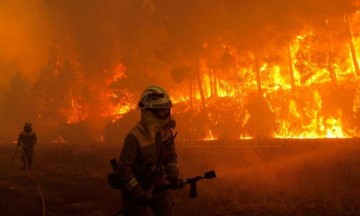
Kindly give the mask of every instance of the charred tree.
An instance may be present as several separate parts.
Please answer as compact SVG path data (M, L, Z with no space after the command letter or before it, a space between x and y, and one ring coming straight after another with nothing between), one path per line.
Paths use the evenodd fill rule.
M240 94L239 93L238 82L238 78L237 77L235 67L234 69L234 84L235 98L238 99Z
M238 82L239 84L237 73L237 67L238 69L237 64L238 60L236 54L234 55L233 70L234 80L234 84L235 96L236 100L239 100L240 96L240 92Z
M200 73L200 64L198 56L194 57L194 61L195 73L199 90L200 95L201 99L202 109L203 107L204 112L206 112L206 107L205 94L202 85L202 81Z
M335 72L332 63L333 65L332 50L331 32L332 31L330 31L328 18L326 16L326 28L328 35L327 39L328 53L328 69L330 76L331 79L333 83L336 83L337 81L336 73Z
M290 79L291 88L294 89L295 89L296 85L295 86L294 72L293 65L293 61L291 53L290 41L289 43L288 41L287 46L288 62L289 71Z
M262 95L262 90L261 77L260 70L259 55L257 51L255 52L254 61L254 70L256 74L256 77L257 87L259 95Z
M210 66L208 66L208 71L210 86L210 94L212 98L214 96L213 81L212 70Z
M140 30L142 37L140 38L141 54L142 52L141 56L141 60L142 74L148 74L148 63L147 63L148 61L147 56L143 53L146 53L147 52L146 47L145 37L144 28L142 27L141 26ZM142 25L144 24L142 23L141 23Z
M192 112L193 110L193 80L191 76L191 79L189 81L189 89L190 91L189 90L190 99L189 97L190 103L190 107Z
M347 27L347 31L349 39L349 44L351 52L351 54L355 70L355 75L360 76L360 72L359 65L357 58L357 56L354 43L353 40L351 28L350 23L350 16L347 12L345 15L345 20Z
M11 134L11 131L16 131L18 127L24 123L24 121L29 121L33 122L39 119L37 115L39 106L39 101L36 95L33 91L32 87L32 83L28 80L19 72L16 72L13 76L11 80L9 89L0 92L0 115L5 122L1 123L6 126L6 128L2 128L2 132L7 131L5 132Z
M262 94L256 94L250 97L245 107L249 115L249 119L244 126L245 131L252 137L256 139L260 139L273 137L276 127L276 119L275 114L271 111L269 103L265 99Z
M214 95L217 96L218 96L218 89L217 85L218 87L217 82L217 74L215 69L213 72L214 78L213 83Z

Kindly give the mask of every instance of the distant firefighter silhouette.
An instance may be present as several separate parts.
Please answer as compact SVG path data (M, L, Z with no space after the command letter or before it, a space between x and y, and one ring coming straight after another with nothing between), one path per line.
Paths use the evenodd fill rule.
M140 215L138 216L152 215L151 211L158 216L170 216L174 215L173 206L170 196L170 192L166 191L153 195L152 191L154 187L158 187L166 184L170 184L176 187L180 184L179 173L177 162L177 156L175 150L174 137L173 130L175 127L175 122L171 116L172 103L167 92L158 86L149 86L141 95L138 105L138 109L141 110L141 120L130 132L125 139L123 147L121 152L117 169L122 187L123 201L125 215Z
M23 169L30 169L32 165L33 159L34 147L37 142L37 138L36 134L32 128L32 124L30 123L25 123L24 125L24 129L19 135L17 145L22 148L22 153Z

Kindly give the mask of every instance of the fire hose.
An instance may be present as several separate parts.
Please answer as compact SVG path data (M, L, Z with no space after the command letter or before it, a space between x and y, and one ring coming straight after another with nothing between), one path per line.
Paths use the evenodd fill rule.
M190 185L190 198L194 198L197 197L197 183L199 180L206 179L211 179L216 178L216 174L214 170L213 170L206 172L202 175L193 177L191 178L187 178L181 179L180 184L174 187L172 184L166 184L155 188L152 192L154 195L162 192L168 190L175 190L182 189L185 185ZM116 159L111 159L110 162L114 172L110 173L108 176L108 182L111 188L118 190L122 189L123 185L122 186L120 178L116 170L117 164L117 163ZM125 207L121 209L116 213L113 215L116 216L121 215L127 212L128 210L133 204L129 204L131 205Z
M23 149L24 148L20 148L22 149L22 154L24 158L26 171L29 178L37 185L37 189L41 198L42 202L42 216L45 216L46 214L45 200L41 189L40 184L37 179L34 178L30 173L30 172L28 168L28 158L27 158L25 153ZM18 147L16 149L12 160L14 159L17 151Z
M12 159L10 163L12 163L14 160L19 146L17 146L13 155Z

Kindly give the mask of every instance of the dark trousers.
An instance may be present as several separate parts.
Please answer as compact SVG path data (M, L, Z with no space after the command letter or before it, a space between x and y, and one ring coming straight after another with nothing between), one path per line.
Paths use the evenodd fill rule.
M125 194L123 194L123 204L125 208L124 214L127 216L148 216L152 215L159 216L174 216L173 202L172 202L169 191L165 191L156 195L152 201L148 204L147 205L143 204L139 204Z
M34 153L33 146L23 146L22 149L22 159L24 167L24 168L28 167L26 168L30 169L33 161L33 155Z

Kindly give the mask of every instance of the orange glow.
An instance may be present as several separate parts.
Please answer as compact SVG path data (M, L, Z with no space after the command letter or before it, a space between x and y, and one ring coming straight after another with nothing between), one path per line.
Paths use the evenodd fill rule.
M64 110L63 112L65 115L67 119L66 121L69 125L70 124L78 123L86 119L88 116L85 112L82 106L81 106L76 98L72 98L71 101L71 106L69 110Z
M34 1L29 2L15 1L1 1L0 12L0 45L1 49L0 54L0 58L2 61L17 62L19 67L26 75L30 75L47 62L48 46L52 41L49 27L43 24L43 17L37 13L38 9L34 3Z
M66 143L65 139L61 136L58 137L52 141L52 143L61 144Z
M355 63L360 61L360 10L350 15L350 32L342 32L340 37L325 29L315 29L306 23L286 36L277 38L277 42L269 40L268 44L242 44L246 39L233 39L227 34L206 37L190 45L196 47L196 52L188 51L182 56L182 50L172 53L182 59L177 62L169 61L162 71L162 63L152 54L141 56L143 51L151 51L152 46L145 46L131 54L130 58L129 72L143 74L145 78L156 77L155 82L168 90L176 109L177 105L181 105L181 110L177 110L179 116L186 113L186 118L202 114L198 121L202 123L201 129L188 131L197 131L202 140L212 140L221 139L232 133L237 133L230 138L247 139L255 138L263 131L250 133L252 124L256 126L264 122L264 137L285 138L348 138L360 136L360 128L354 122L359 120L360 100L359 74L356 74ZM97 111L100 116L114 122L120 119L126 114L136 109L140 85L133 87L127 84L127 67L115 57L107 62L105 56L98 68L89 63L89 72L86 64L81 66L81 56L67 54L55 61L53 68L55 76L61 76L62 58L69 58L79 76L75 79L79 85L68 87L75 91L65 101L66 105L59 111L67 124L76 124L87 119ZM34 50L38 44L28 43L30 36L22 33L30 27L25 26L27 18L24 14L18 23L9 10L7 19L0 15L0 26L7 30L4 37L0 35L0 43L4 48L4 55L11 59L22 51ZM184 75L173 83L168 82L170 71L176 66L185 66ZM351 103L346 104L352 111L341 109L343 95L336 91L342 88L351 93ZM82 93L82 85L90 85L91 93L98 93L90 103ZM28 68L32 68L31 62L43 56L26 57L21 57ZM325 25L332 25L333 17L327 17L321 22ZM61 39L61 43L56 45L56 52L61 53L60 46L67 43ZM154 75L153 67L159 70L160 76ZM7 37L13 39L12 46L8 45ZM336 21L347 23L345 18ZM63 142L62 136L55 142ZM252 105L250 99L257 100ZM265 119L273 113L273 118ZM31 31L31 35L39 35ZM136 54L143 58L135 58ZM358 59L352 59L356 54ZM104 69L109 65L114 67ZM144 83L151 82L145 79ZM265 101L260 101L257 96ZM70 36L66 40L71 40Z
M126 69L123 64L119 64L112 69L111 74L112 74L110 78L106 80L106 84L109 85L110 85L112 81L116 81L121 79L126 78L126 72L125 74ZM105 71L105 74L109 72L107 71Z
M308 31L295 37L290 43L290 55L292 62L294 81L295 87L304 90L293 92L289 76L288 68L274 62L261 62L259 69L262 91L265 99L269 104L271 110L275 115L277 127L272 137L279 138L348 138L358 135L355 129L348 128L344 129L342 113L339 111L335 113L326 113L323 109L323 95L318 88L319 84L330 84L332 81L328 67L332 67L338 83L358 82L358 77L354 77L354 70L350 50L347 56L339 56L343 59L334 59L328 66L318 67L316 60L308 57L313 45L312 39L316 34L312 31ZM244 109L245 98L249 92L257 91L256 74L252 64L255 58L254 54L250 53L245 54L242 58L247 59L248 65L239 62L239 51L229 45L223 45L235 62L226 69L215 72L209 68L209 63L206 58L200 60L200 77L205 99L207 101L214 97L231 99L238 109ZM191 92L188 88L174 89L169 90L174 104L180 103L189 105L182 112L192 109L201 112L201 95L197 81L193 79ZM119 104L111 107L111 115L118 116L114 119L120 119L122 115L134 109L135 101L119 100ZM236 117L239 123L238 127L244 127L249 122L250 114L245 110L244 115ZM207 127L203 140L214 140L218 138L213 128ZM357 87L354 101L353 112L359 112L360 106L360 91ZM118 73L112 80L123 78L125 69L122 65L117 69ZM238 139L252 139L250 135L243 133L238 135ZM360 36L354 39L357 49L356 51L359 56ZM206 101L207 110L219 109L216 104L210 105ZM190 106L190 99L199 102L194 105ZM209 42L203 43L203 48L209 48ZM125 93L130 95L130 91L125 88ZM300 58L304 53L306 58ZM353 29L358 27L353 25Z
M341 112L331 113L324 112L323 107L323 96L318 88L319 84L324 84L331 85L332 80L329 69L331 67L338 83L358 83L358 77L353 76L355 75L350 50L347 56L339 56L339 59L335 58L329 64L329 66L318 67L320 63L316 62L316 58L299 58L299 52L306 52L311 51L313 44L312 39L315 33L310 31L299 35L292 40L290 46L290 54L292 61L295 88L298 86L306 92L304 99L301 91L293 92L288 73L282 65L278 64L263 62L259 67L262 91L266 101L268 101L272 112L275 114L277 129L274 134L274 138L347 138L358 136L358 132L350 128L344 128L343 121L343 116ZM207 101L215 91L218 97L230 98L236 101L242 101L242 97L250 91L256 91L257 86L256 82L254 69L250 66L242 66L236 61L235 54L238 55L237 51L228 45L223 45L234 58L235 62L229 71L223 71L215 76L209 72L208 63L205 59L201 60L200 72L206 99ZM175 103L185 102L189 102L190 98L187 92L182 91L183 94L180 93L172 95ZM357 88L354 101L353 112L359 112L360 102L360 95L359 88ZM208 128L203 140L212 140L217 139L212 128ZM354 40L357 54L359 57L360 37L355 37ZM247 111L240 121L244 123L238 127L243 127L248 121L249 117ZM197 85L194 99L200 102L201 98L200 92ZM285 91L297 99L282 100ZM241 134L238 139L247 139L252 137L246 134ZM250 53L246 58L253 60L254 56ZM302 72L298 69L302 67L306 70ZM207 105L207 109L213 109L214 107ZM284 105L288 103L286 111ZM353 25L353 29L359 27ZM236 88L240 90L236 94ZM285 111L287 115L281 114ZM302 73L307 73L305 77ZM237 83L239 79L242 83Z
M119 119L126 113L134 109L135 109L135 102L130 99L133 98L133 93L126 89L121 89L122 97L118 99L118 95L113 92L114 91L109 88L112 83L120 80L126 78L126 69L123 64L118 64L117 66L113 68L112 72L109 72L112 74L109 79L106 80L107 90L105 94L104 95L104 100L110 102L106 103L108 104L105 111L100 115L105 116L113 116L113 122ZM115 103L109 101L111 101L116 101Z

